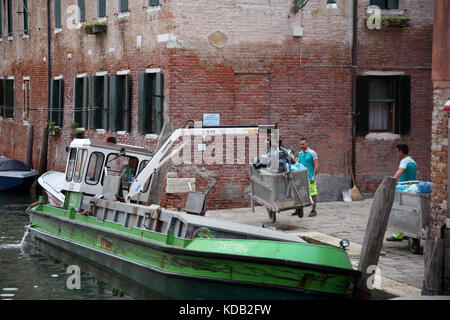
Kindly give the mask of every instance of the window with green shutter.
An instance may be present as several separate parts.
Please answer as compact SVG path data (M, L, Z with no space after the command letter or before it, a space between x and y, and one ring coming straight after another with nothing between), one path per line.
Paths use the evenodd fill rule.
M130 131L130 120L131 116L129 99L130 101L130 77L127 75L110 75L109 89L110 98L109 96L110 103L109 118L109 129L116 131Z
M158 134L161 132L164 121L163 116L163 81L163 77L162 73L147 73L143 74L139 74L138 79L138 131L142 134L150 134L148 133Z
M55 28L61 28L62 26L61 6L61 0L54 0L54 22Z
M29 35L29 25L28 20L29 16L28 5L28 0L23 0L23 34L25 35Z
M85 0L77 0L77 2L80 14L79 18L79 22L86 22L86 11Z
M97 16L100 18L106 17L106 0L97 0Z
M12 0L8 0L7 3L8 4L7 11L8 29L8 36L13 36L13 15Z
M56 126L62 127L63 123L64 105L64 83L62 79L52 80L51 91L51 108L49 114L49 121L54 122Z
M149 6L159 6L160 4L160 0L149 0Z
M127 12L129 11L128 6L128 0L118 0L119 2L119 12Z
M14 80L10 79L6 79L8 80L5 80L5 117L8 118L14 118Z
M88 128L88 77L83 77L81 78L76 78L74 82L74 103L73 122L77 123L79 127Z
M381 9L399 9L399 0L370 0L370 5L375 5L379 7Z
M96 129L108 129L109 115L109 96L108 92L109 86L109 76L93 76L89 78L89 128Z
M0 38L3 38L3 6L2 8L3 1L0 1Z
M410 128L410 76L358 76L356 82L356 107L357 111L356 134L362 136L370 132L390 132L404 135L409 134Z

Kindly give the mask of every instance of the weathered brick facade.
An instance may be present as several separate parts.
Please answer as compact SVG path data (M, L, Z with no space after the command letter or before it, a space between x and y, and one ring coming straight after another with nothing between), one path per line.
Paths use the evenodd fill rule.
M64 80L64 120L62 134L50 138L48 170L64 170L66 155L64 148L70 141L70 125L73 120L73 83L78 74L94 75L101 70L113 74L127 69L131 78L131 131L123 135L108 131L104 134L92 129L87 130L85 136L94 139L103 139L108 135L116 135L119 142L154 147L156 139L137 133L137 75L149 68L160 68L164 76L164 118L178 128L190 119L201 121L203 113L219 113L221 125L279 123L283 144L299 151L299 137L308 137L311 148L317 151L321 164L319 180L319 200L333 200L341 198L341 191L346 187L344 153L352 149L352 52L353 0L337 0L338 9L327 9L325 0L312 0L296 14L293 0L251 0L199 1L163 0L157 10L147 8L147 0L129 1L129 14L118 14L118 1L107 2L107 33L100 35L86 35L78 29L68 29L65 18L60 33L52 32L52 77L62 75ZM411 132L407 135L373 133L355 140L355 168L357 185L361 192L373 193L385 175L392 175L398 166L395 144L403 141L410 145L411 154L418 164L418 179L430 180L430 149L432 103L431 63L433 1L400 0L400 10L388 10L390 14L402 14L410 17L411 25L406 28L388 28L380 30L368 30L364 19L370 0L362 0L358 3L356 75L404 74L411 76ZM30 121L35 127L33 165L38 166L41 131L47 120L47 39L46 1L30 1L30 37L24 39L20 33L20 15L14 15L15 23L14 39L4 37L0 45L4 55L0 63L0 73L3 77L14 76L16 87L14 120L0 119L1 139L0 150L5 156L24 157L22 109L23 93L21 89L23 76L29 76L31 83L31 102ZM180 177L192 177L196 174L198 190L204 191L210 182L217 182L208 202L210 208L248 206L243 194L249 185L246 165L200 166L174 167ZM186 194L170 194L163 199L166 205L183 208ZM96 1L86 1L86 18L89 23L96 17ZM62 13L77 1L63 1ZM292 34L297 27L302 27L302 36Z

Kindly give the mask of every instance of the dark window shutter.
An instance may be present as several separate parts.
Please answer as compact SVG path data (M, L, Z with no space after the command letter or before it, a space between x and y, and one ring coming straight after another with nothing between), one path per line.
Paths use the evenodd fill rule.
M95 110L96 112L95 101L95 76L91 76L90 78L89 76L89 128L94 129L95 127Z
M58 125L58 106L59 100L58 96L59 92L59 82L56 80L52 80L51 90L51 94L52 100L51 100L50 121L54 122L57 127Z
M29 33L28 19L29 15L28 10L28 0L23 0L23 23L24 29L23 31L24 35L28 35Z
M128 10L128 0L119 0L119 12L127 12Z
M399 0L387 0L387 8L390 9L399 9Z
M61 15L61 0L54 0L54 20L55 28L61 28L62 24L61 23L62 20Z
M86 13L85 0L78 0L78 6L80 10L80 22L85 22L86 20Z
M2 3L0 0L0 38L3 38L3 12Z
M158 6L160 2L159 0L149 0L150 4L149 2L150 6Z
M148 118L147 102L148 78L148 74L138 74L138 131L141 135L147 133L146 119Z
M368 133L369 121L369 112L368 108L369 102L368 104L369 98L369 76L357 76L356 81L356 132L355 132L357 136L364 136Z
M82 105L83 109L82 114L82 123L80 124L83 128L87 128L88 126L88 113L89 105L88 96L89 98L88 92L89 88L88 86L89 82L88 81L88 77L84 77L83 80L83 101Z
M83 88L84 90L83 83L84 78L75 78L74 83L74 104L73 121L77 123L79 127L83 126L83 99L84 95Z
M107 130L109 125L109 107L110 103L109 94L109 76L103 76L105 77L100 77L103 82L103 86L102 87L103 91L101 92L103 99L102 107L100 111L101 114L103 118L102 121L102 128Z
M58 80L59 84L58 99L58 125L62 127L63 123L64 109L64 81L62 80Z
M370 0L370 5L375 5L379 7L381 8L379 9L386 9L386 0Z
M5 115L5 102L4 85L4 80L2 79L0 79L0 117L4 117ZM1 2L0 5L1 7Z
M131 113L130 104L131 84L131 80L128 74L125 77L124 84L125 88L124 89L124 118L124 125L123 130L130 132L131 126Z
M410 133L411 111L411 101L410 97L411 93L411 80L410 76L406 76L402 75L397 78L397 90L395 110L395 132L402 135L406 135Z
M110 77L109 75L109 96L110 94L109 101L109 129L115 131L117 130L118 114L119 101L118 96L118 92L121 90L118 90L118 84L119 76L115 75L111 75Z
M97 0L97 3L98 17L106 17L106 0Z
M158 134L161 132L163 125L163 97L164 91L163 84L164 86L163 74L161 73L156 73L155 78L155 88L154 93L156 97L154 107L155 107L156 115L155 133Z
M13 36L13 15L12 0L8 0L7 16L8 24L8 36Z

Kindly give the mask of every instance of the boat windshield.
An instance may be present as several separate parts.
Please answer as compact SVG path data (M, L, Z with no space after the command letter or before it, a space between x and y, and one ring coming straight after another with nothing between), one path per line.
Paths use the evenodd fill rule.
M69 160L67 165L66 174L66 181L70 182L71 181L72 181L76 158L77 153L77 149L76 148L72 148L70 151Z

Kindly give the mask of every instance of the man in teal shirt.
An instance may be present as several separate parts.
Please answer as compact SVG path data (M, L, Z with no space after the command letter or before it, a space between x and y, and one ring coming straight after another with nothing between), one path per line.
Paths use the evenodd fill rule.
M300 143L301 150L298 155L299 162L307 168L310 185L310 193L313 200L313 206L311 211L308 217L313 217L317 215L316 209L317 199L317 187L316 183L317 179L317 175L319 168L319 163L317 154L314 150L310 149L306 138L301 138Z
M395 179L398 179L398 182L416 181L416 176L417 166L415 161L409 155L409 148L407 144L397 144L397 151L398 155L401 159L399 167L396 172L394 176ZM401 241L406 238L400 233L393 233L392 237L385 239L388 241Z

